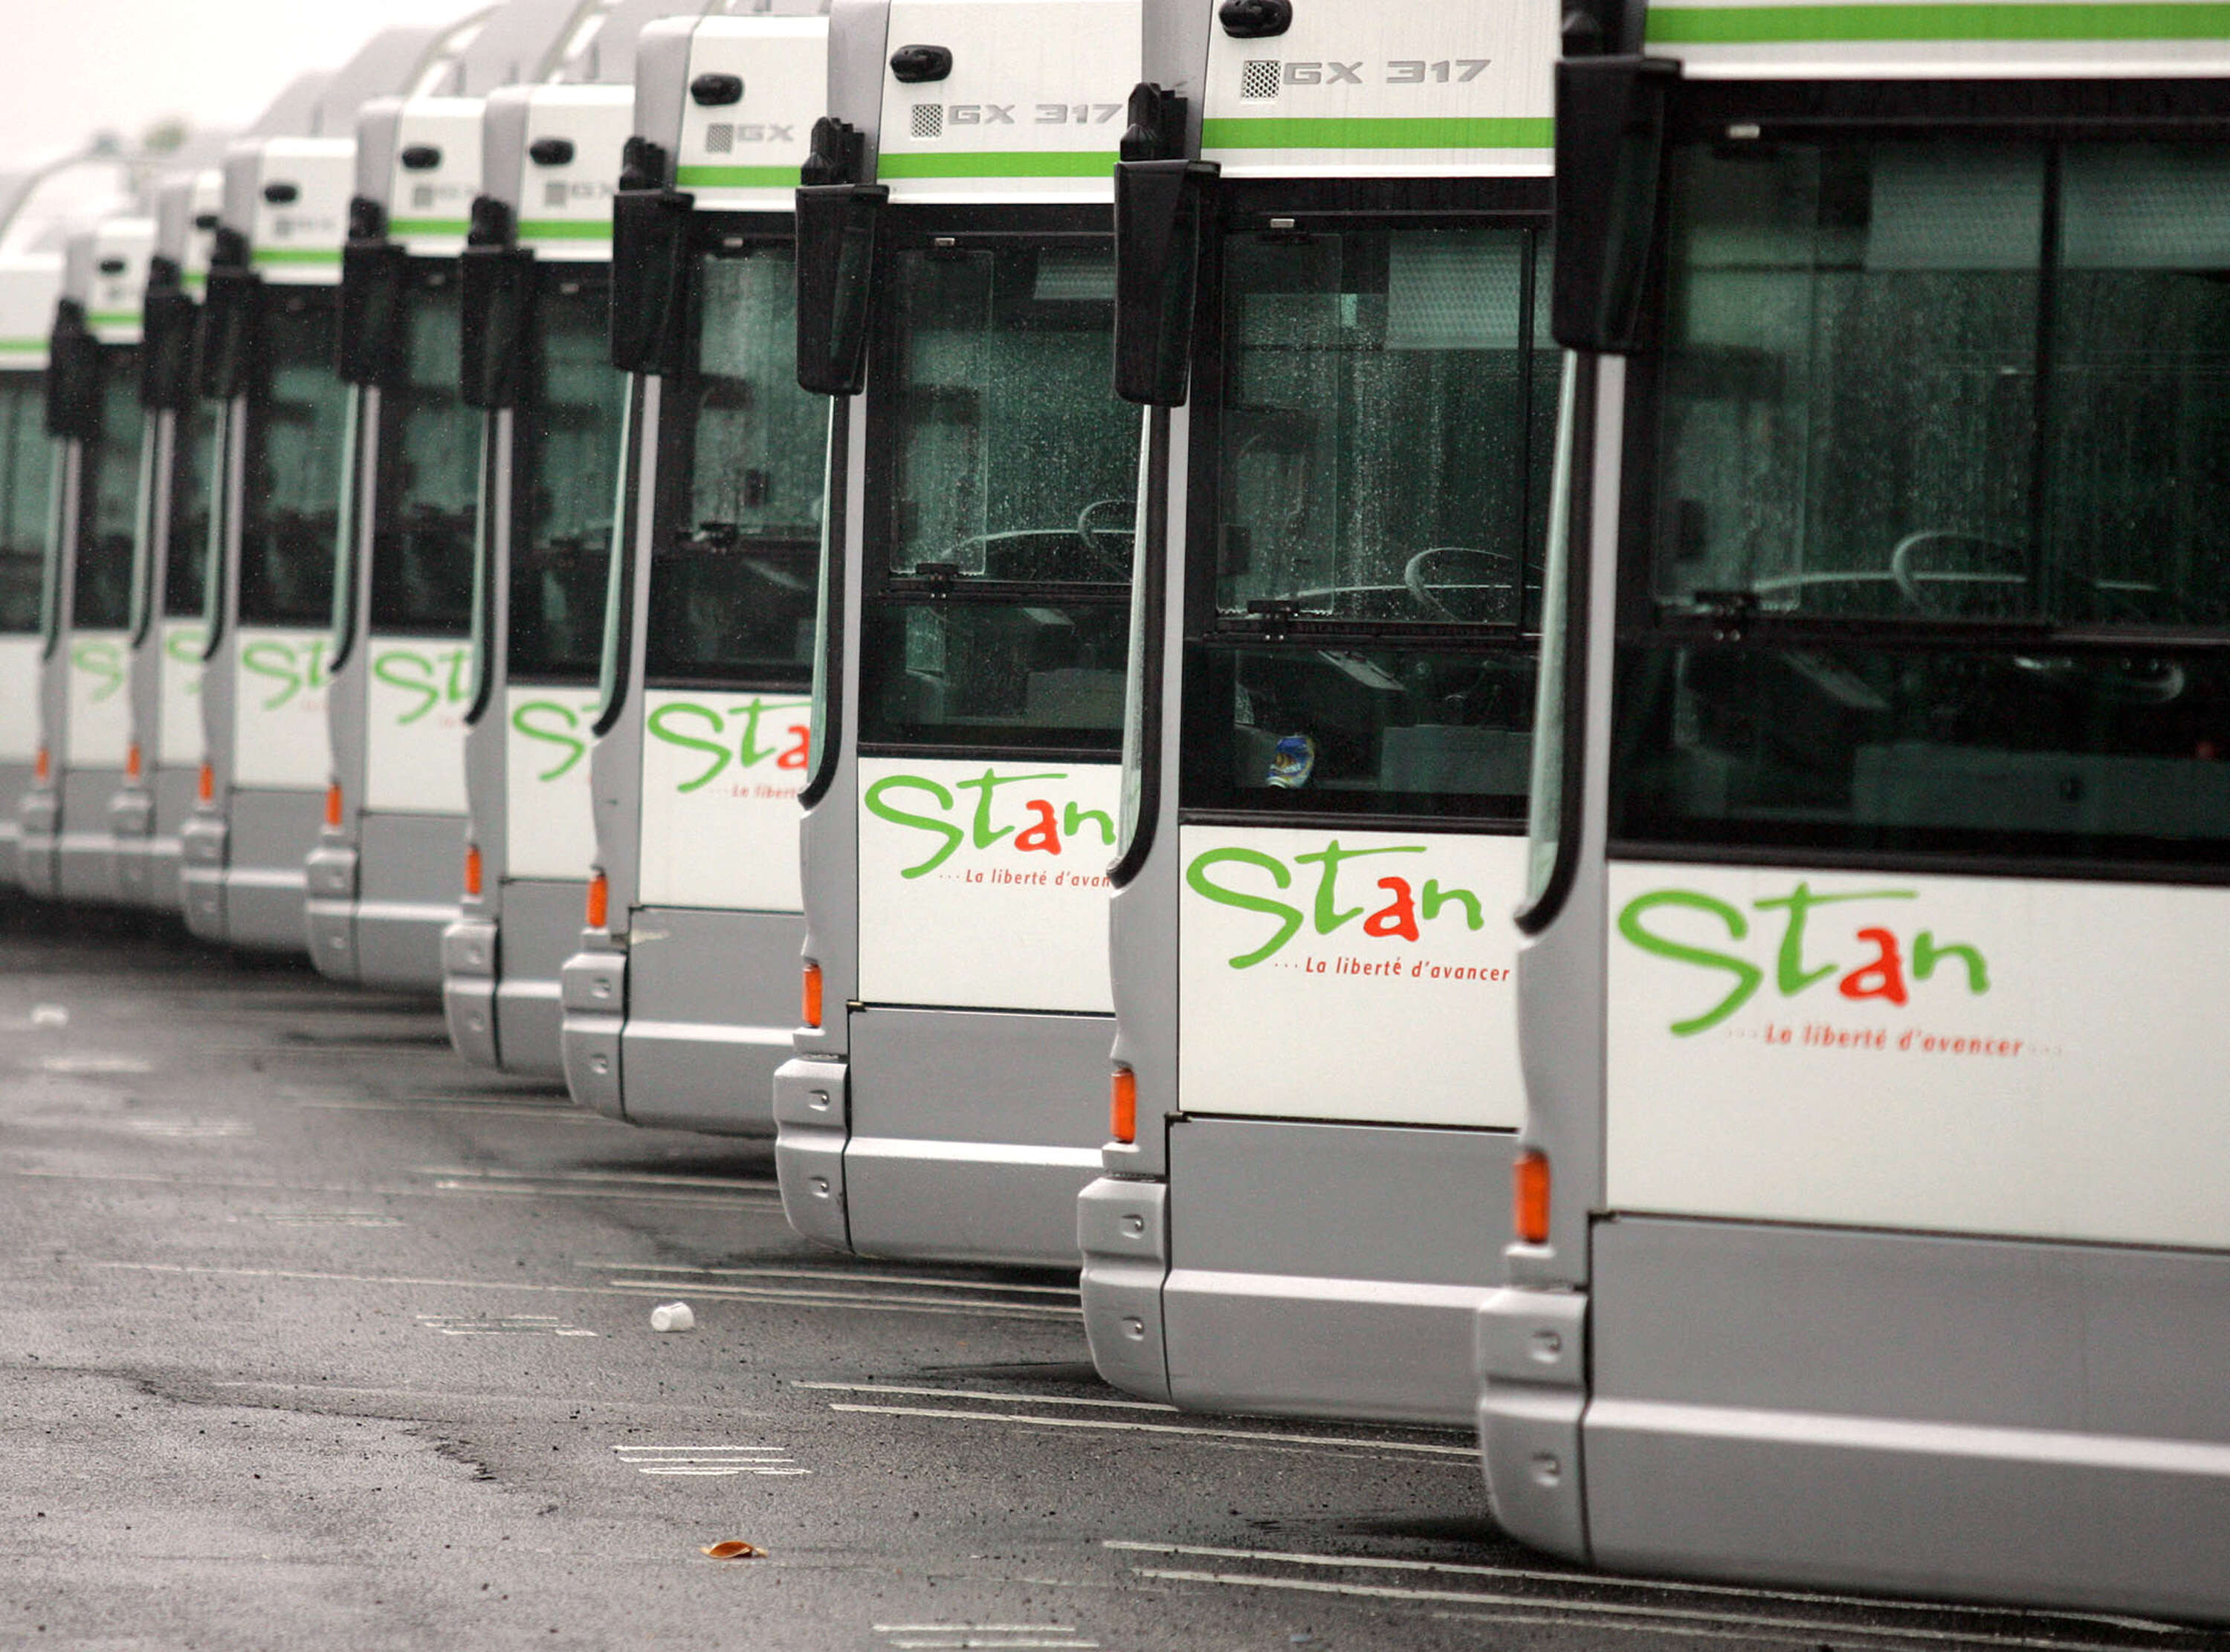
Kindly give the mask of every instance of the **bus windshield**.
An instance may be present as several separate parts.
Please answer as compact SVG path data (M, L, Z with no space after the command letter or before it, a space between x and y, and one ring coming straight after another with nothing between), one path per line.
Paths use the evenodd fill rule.
M558 263L538 267L534 358L513 417L512 468L512 531L510 549L508 672L512 678L594 681L599 667L619 459L617 449L628 381L611 368L608 350L609 275L601 267Z
M40 628L54 463L54 445L45 431L44 375L21 371L0 373L0 634L35 634Z
M1221 348L1196 444L1196 485L1214 488L1213 554L1188 558L1208 620L1187 652L1184 802L1188 807L1522 818L1527 793L1544 531L1560 363L1546 331L1547 249L1538 226L1509 223L1410 228L1366 224L1337 230L1246 229L1223 241Z
M330 624L347 402L346 388L335 372L335 288L271 284L262 290L255 378L248 411L242 517L238 614L245 625L312 627Z
M989 742L1118 749L1122 719L1139 422L1136 412L1113 398L1109 376L1113 285L1112 252L1103 242L988 247L941 243L893 257L870 430L871 447L887 460L870 465L869 531L884 538L882 590L865 612L863 735L869 739L952 743L967 729Z
M81 468L80 517L74 559L71 623L87 630L122 629L130 623L132 582L138 517L139 466L144 415L138 393L138 350L125 346L102 348L100 435L84 445Z
M1685 145L1670 164L1667 310L1645 467L1653 479L1620 657L1621 756L1613 766L1613 831L1628 838L1751 841L1865 852L1956 850L2089 859L2230 860L2230 148L2199 142L2026 142L1952 137L1935 140Z
M220 427L216 404L203 401L175 419L171 506L164 555L164 614L170 618L200 618L205 614L209 530L218 459Z
M666 379L661 404L661 496L649 575L646 670L652 678L723 679L767 686L802 686L809 675L813 648L828 408L795 380L795 259L787 246L764 246L707 255L699 264L700 340L697 371Z
M405 317L403 373L380 390L371 575L371 626L378 632L461 637L470 630L474 551L479 500L481 420L460 395L461 315L455 271L445 265L416 271Z

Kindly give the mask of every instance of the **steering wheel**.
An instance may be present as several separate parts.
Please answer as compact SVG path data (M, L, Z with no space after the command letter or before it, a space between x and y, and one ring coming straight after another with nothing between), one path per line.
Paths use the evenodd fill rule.
M1436 557L1466 557L1487 563L1504 575L1508 583L1504 588L1515 588L1518 559L1513 554L1468 546L1444 545L1428 547L1410 557L1402 570L1402 582L1412 601L1430 617L1454 622L1473 621L1477 616L1457 614L1443 601L1428 577L1428 569ZM1447 588L1469 590L1495 588L1481 582Z
M1128 579L1131 572L1127 546L1118 543L1128 530L1129 522L1120 530L1095 525L1094 516L1111 508L1121 509L1128 517L1137 509L1133 500L1118 498L1096 499L1085 505L1075 523L1075 533L1087 554L1120 578Z

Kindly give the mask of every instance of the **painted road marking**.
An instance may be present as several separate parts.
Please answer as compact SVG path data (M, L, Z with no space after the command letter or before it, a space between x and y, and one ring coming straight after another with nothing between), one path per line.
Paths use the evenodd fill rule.
M396 1228L407 1225L398 1218L368 1212L248 1212L244 1219L258 1220L280 1225L307 1226L326 1225L360 1228Z
M1393 1602L1509 1608L1556 1615L1555 1620L1577 1627L1608 1627L1620 1623L1643 1630L1683 1623L1720 1626L1732 1630L1791 1632L1825 1642L1856 1638L1877 1648L1924 1643L2056 1649L2059 1652L2126 1652L2130 1643L2089 1642L2050 1636L2003 1636L1976 1630L1940 1630L1915 1626L1876 1626L1826 1616L1782 1616L1600 1601L1562 1600L1537 1595L1331 1582L1320 1579L1135 1565L1132 1575L1157 1582L1181 1582ZM1931 1603L1884 1602L1864 1604L1935 1612L1943 1609ZM1606 1580L1566 1576L1559 1580L1593 1584ZM2029 1616L2012 1608L2001 1615Z
M301 1099L292 1103L302 1109L407 1113L448 1111L500 1117L531 1117L545 1121L625 1129L633 1128L583 1108L558 1103L477 1103L469 1102L435 1100L375 1101L345 1099Z
M577 1267L610 1271L672 1274L679 1277L756 1277L814 1278L851 1282L880 1282L972 1291L1054 1295L1073 1300L1081 1296L1078 1288L959 1280L939 1276L880 1274L854 1270L777 1267L699 1267L686 1265L595 1262L578 1262Z
M132 1133L168 1139L193 1140L242 1137L253 1135L253 1127L243 1121L216 1119L155 1119L126 1120L124 1128Z
M2020 1616L2163 1634L2188 1634L2188 1627L2135 1617L2069 1610L1923 1601L1903 1601L1889 1597L1869 1597L1550 1569L1531 1568L1116 1540L1104 1540L1101 1546L1114 1551L1355 1570L1400 1571L1457 1576L1505 1578L1805 1604L1985 1617Z
M939 1313L1010 1318L1077 1320L1081 1318L1081 1308L1025 1303L957 1302L938 1297L883 1293L841 1292L831 1289L781 1290L768 1287L699 1283L688 1287L693 1295L716 1299L812 1301L828 1305L905 1305ZM680 1287L675 1280L614 1280L612 1285L670 1291Z
M620 1460L645 1475L674 1477L725 1477L748 1474L764 1476L803 1476L814 1471L796 1465L786 1449L774 1446L713 1445L649 1445L615 1444L611 1449Z
M521 1334L593 1338L599 1334L566 1322L555 1316L524 1315L480 1316L420 1314L414 1316L422 1327L448 1336L499 1335Z
M1128 1410L1176 1413L1181 1408L1163 1403L983 1391L956 1390L925 1386L792 1380L790 1385L804 1391L876 1393L907 1397L931 1397Z
M1073 1624L944 1623L873 1624L875 1634L896 1637L888 1643L895 1649L1099 1649L1099 1642L1077 1638Z
M1477 1448L1408 1442L1222 1429L1126 1420L1072 1418L925 1407L886 1406L832 1402L828 1409L839 1412L1009 1424L1029 1428L1092 1430L1189 1437L1216 1440L1337 1448L1345 1453L1384 1452L1415 1454L1429 1460L1451 1459L1442 1465L1476 1470Z
M634 1191L625 1187L589 1188L499 1184L492 1182L442 1181L429 1186L386 1186L338 1184L298 1184L274 1180L189 1176L161 1173L85 1172L12 1167L0 1173L30 1179L100 1183L134 1183L226 1191L255 1191L333 1194L357 1197L448 1197L461 1194L496 1197L532 1196L713 1207L738 1212L780 1214L779 1200L744 1196L724 1197L711 1194Z
M40 1064L42 1070L52 1074L73 1076L134 1076L152 1073L153 1065L144 1059L131 1057L85 1054L81 1055L59 1055L44 1057Z
M646 1186L699 1188L779 1194L779 1184L776 1180L680 1175L654 1173L558 1171L532 1173L463 1167L420 1167L413 1173L443 1179L566 1183L587 1182Z
M87 1265L98 1268L192 1276L466 1289L479 1289L639 1297L672 1295L672 1281L616 1282L603 1285L371 1276L312 1270L95 1260ZM1002 1308L995 1305L921 1303L909 1299L833 1295L815 1291L745 1290L738 1288L715 1295L815 1307L832 1307L856 1310L979 1317L1044 1311Z

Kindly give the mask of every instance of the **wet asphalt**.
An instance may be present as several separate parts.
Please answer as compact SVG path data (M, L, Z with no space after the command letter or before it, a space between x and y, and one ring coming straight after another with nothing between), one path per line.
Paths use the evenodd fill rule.
M2230 1649L2230 1637L2117 1620L1603 1578L1525 1550L1493 1528L1467 1435L1172 1412L1109 1389L1091 1371L1071 1274L893 1264L815 1249L783 1224L768 1144L632 1129L571 1107L561 1090L469 1067L448 1050L436 1005L325 982L305 964L214 953L157 920L0 903L0 1645L119 1648L708 1648L842 1652L947 1649L1604 1649L2059 1647ZM656 1333L653 1308L687 1302L694 1330ZM701 1552L725 1541L764 1552L723 1561Z

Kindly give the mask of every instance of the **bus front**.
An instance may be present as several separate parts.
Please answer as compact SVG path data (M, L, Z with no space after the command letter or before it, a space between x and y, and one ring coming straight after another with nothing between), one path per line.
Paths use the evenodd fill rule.
M46 423L47 382L51 334L61 287L62 260L51 254L0 254L0 888L17 885L22 802L33 784L39 744L44 594L53 530L54 482L59 460Z
M2230 1614L2230 1389L2214 1379L2230 1345L2230 1118L2220 1099L2230 1038L2212 990L2230 949L2230 43L2211 7L1665 4L1570 17L1560 77L1557 337L1579 352L1562 455L1570 497L1556 515L1520 1001L1527 1100L1506 1289L1481 1315L1482 1433L1496 1514L1518 1536L1609 1565L2219 1618Z
M790 1054L802 930L798 849L830 404L798 387L795 368L794 190L826 84L827 20L814 0L797 0L789 15L672 19L647 29L636 51L637 131L616 212L614 364L635 373L635 471L607 646L603 717L590 759L598 871L606 888L604 922L588 927L564 974L564 1059L574 1099L633 1124L769 1136L774 1070Z
M121 781L107 804L117 896L124 903L167 911L181 910L180 832L192 810L203 747L200 702L216 440L216 407L196 394L192 347L222 198L222 172L211 170L167 180L157 194L155 242L145 297L139 385L147 456L139 562L134 581L127 665L130 730Z
M70 240L50 356L49 428L59 441L61 505L40 698L42 730L35 780L22 805L20 876L25 890L51 898L113 903L118 897L108 803L126 770L131 701L126 691L145 465L140 382L141 310L155 231L151 219L133 216L108 219Z
M819 713L804 832L806 973L796 1056L777 1075L777 1167L786 1212L807 1236L867 1254L1075 1265L1074 1196L1098 1168L1110 1020L1105 920L1128 640L1138 415L1112 396L1106 370L1112 312L1112 171L1141 47L1138 0L892 0L888 6L839 2L831 17L831 118L819 124L799 206L799 376L808 388L839 391Z
M1119 183L1118 383L1150 404L1141 640L1112 926L1117 1030L1111 1138L1079 1211L1086 1334L1102 1373L1132 1391L1200 1408L1461 1423L1476 1402L1466 1371L1473 1315L1498 1275L1494 1251L1476 1243L1479 1190L1505 1177L1521 1105L1512 980L1541 596L1539 559L1560 363L1545 339L1552 17L1543 10L1513 36L1508 16L1419 0L1381 5L1363 63L1350 18L1331 10L1172 0L1158 38L1190 47L1146 66Z
M596 851L587 758L602 705L597 685L622 454L631 447L625 424L627 379L611 367L609 347L612 194L632 122L632 87L609 84L499 87L488 97L483 132L484 181L464 259L463 396L483 416L486 444L474 601L475 684L466 713L465 771L468 813L460 917L444 931L442 991L451 1042L468 1060L510 1071L562 1077L560 976L579 939Z

